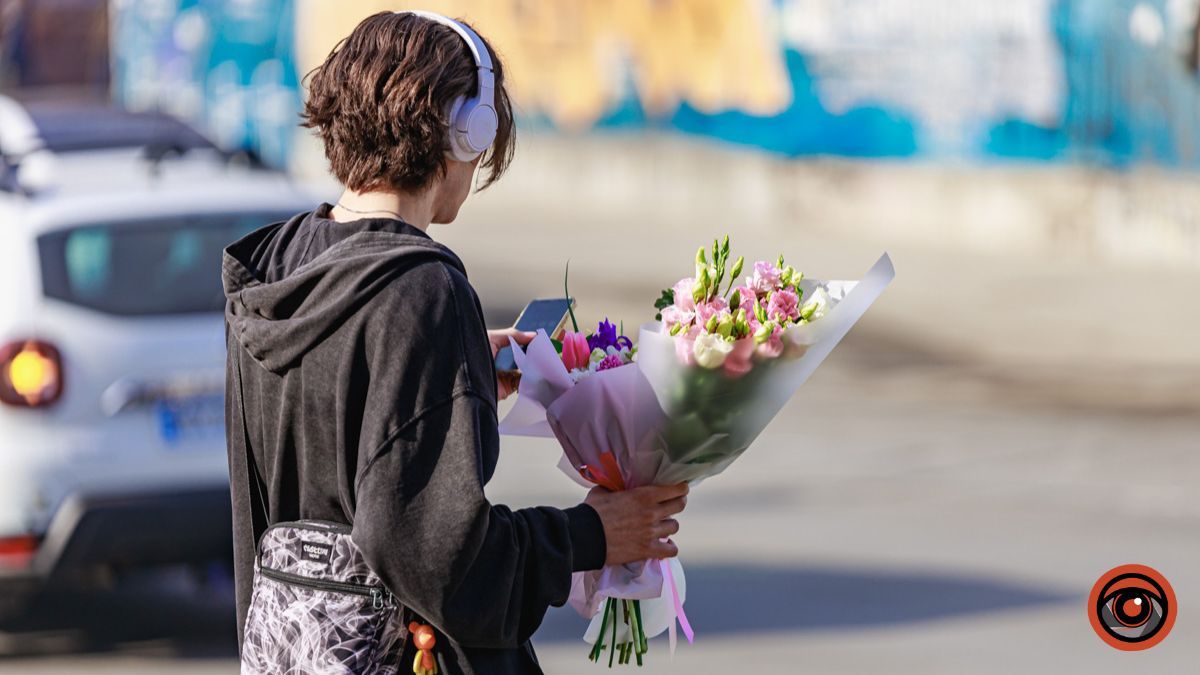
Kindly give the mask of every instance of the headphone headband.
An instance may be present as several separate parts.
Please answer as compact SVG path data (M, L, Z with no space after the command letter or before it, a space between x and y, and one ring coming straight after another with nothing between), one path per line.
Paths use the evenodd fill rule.
M406 12L435 22L450 28L459 34L467 44L474 58L478 68L486 69L490 72L493 68L489 53L481 38L472 30L464 24L448 17L434 12L419 10L411 10Z
M455 31L467 45L475 61L478 78L478 89L473 97L456 99L450 110L450 146L448 153L458 161L472 162L489 147L495 139L498 123L494 102L494 78L493 65L486 44L472 29L460 22L437 13L417 10L411 10L406 12L445 26Z

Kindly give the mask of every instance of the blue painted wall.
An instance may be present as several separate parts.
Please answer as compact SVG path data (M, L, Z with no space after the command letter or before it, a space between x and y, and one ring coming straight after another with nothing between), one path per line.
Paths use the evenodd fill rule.
M613 101L588 129L638 129L695 134L795 158L812 156L964 158L977 161L1067 161L1119 167L1141 162L1200 169L1200 79L1182 58L1188 27L1166 0L1027 0L1045 5L1044 27L1020 28L1035 38L1043 32L1050 49L1040 64L1025 65L1044 74L1048 84L1037 116L1022 111L1022 76L993 82L992 73L1004 73L1003 52L978 53L949 39L954 50L929 57L978 62L979 83L946 84L937 73L907 75L909 82L883 82L879 95L872 95L872 83L851 82L836 46L823 52L807 51L804 40L781 39L779 48L792 100L771 115L753 115L736 109L706 112L685 99L670 109L648 113L634 92ZM290 0L181 0L173 14L156 13L163 3L134 1L123 4L114 19L115 94L132 107L159 106L202 121L226 144L256 148L269 162L286 163L299 107L294 6ZM804 26L804 8L826 0L776 0L780 24ZM537 126L555 126L554 117L532 107L525 122ZM972 108L973 98L985 94L998 100L994 105ZM855 91L834 104L845 84ZM937 0L922 0L916 10ZM887 41L885 16L881 36Z

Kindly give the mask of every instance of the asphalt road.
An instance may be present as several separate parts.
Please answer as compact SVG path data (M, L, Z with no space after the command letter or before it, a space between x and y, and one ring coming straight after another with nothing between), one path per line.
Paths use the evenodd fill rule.
M954 387L920 385L928 376L904 368L866 373L852 366L852 357L870 346L851 343L816 375L742 461L695 491L678 537L688 576L688 611L698 637L669 660L665 640L655 640L650 657L655 672L704 673L748 672L811 673L1063 673L1186 672L1196 661L1200 622L1187 606L1200 600L1200 547L1195 536L1200 510L1192 491L1200 464L1195 448L1200 422L1191 416L966 402L939 394ZM202 585L179 573L132 581L117 592L56 596L4 639L0 673L235 673L228 589L217 577ZM1183 608L1171 637L1147 653L1124 654L1103 645L1088 626L1083 599L1094 580L1109 567L1128 562L1151 563L1171 579ZM488 489L493 500L517 505L574 503L581 491L556 470L557 449L548 441L506 440L497 476ZM552 611L536 641L547 672L586 672L583 621L568 609Z
M727 230L752 253L794 250L812 276L863 271L885 247L896 260L898 280L738 464L695 490L678 537L688 578L687 609L698 638L669 658L664 640L653 641L647 673L951 674L1193 672L1200 654L1200 592L1199 407L1195 388L1200 317L1169 308L1186 307L1200 279L1194 271L1122 270L1051 260L1022 260L920 246L885 233L864 242L810 226L793 228L690 220L696 213L644 223L603 210L535 208L495 192L477 199L457 224L437 233L462 255L494 321L510 319L527 298L558 293L562 262L572 257L573 289L586 316L643 319L656 290L685 272L694 240ZM182 574L132 580L115 592L53 596L0 639L0 673L236 673L229 586L217 575L200 585ZM1181 609L1172 635L1149 652L1121 653L1103 644L1089 627L1084 599L1093 582L1110 567L1133 562L1155 566L1173 583ZM516 506L575 503L583 492L555 469L558 451L550 441L506 439L490 498ZM535 641L547 672L589 672L581 618L563 608L551 612Z

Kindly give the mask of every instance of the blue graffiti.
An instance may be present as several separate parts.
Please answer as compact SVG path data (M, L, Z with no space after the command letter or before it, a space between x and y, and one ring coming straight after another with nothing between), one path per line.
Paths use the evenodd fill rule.
M1151 18L1168 16L1167 0L1058 0L1049 11L1055 39L1061 49L1062 103L1056 119L1035 121L1012 115L974 121L968 141L949 148L937 145L920 115L892 101L864 101L847 110L833 111L820 99L821 78L810 69L808 56L789 47L783 54L793 94L789 107L772 116L757 116L734 110L707 114L684 101L666 114L649 115L632 93L616 103L593 128L677 132L721 140L792 158L827 155L863 158L962 155L976 160L1067 161L1122 167L1141 162L1200 169L1200 78L1187 67L1171 39L1150 40L1131 31L1131 16L1137 11ZM160 78L158 97L175 97L174 83L199 93L200 103L193 112L225 144L257 150L270 164L285 164L295 132L300 103L299 82L293 50L295 8L290 0L229 3L218 0L181 0L173 19L156 22L153 4L135 1L116 5L115 90L120 101L145 106L145 77ZM179 44L181 21L208 26L203 45ZM550 120L533 113L522 122L540 128L552 128ZM913 86L938 86L926 80ZM146 63L159 64L147 72Z

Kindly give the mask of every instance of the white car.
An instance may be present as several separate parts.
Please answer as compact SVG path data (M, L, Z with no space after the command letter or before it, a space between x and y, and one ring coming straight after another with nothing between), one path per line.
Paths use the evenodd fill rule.
M190 129L168 118L83 109L25 106L0 98L0 423L0 599L11 600L54 580L94 578L91 572L167 563L193 563L231 557L230 508L222 406L225 352L220 264L223 247L247 232L312 207L315 202L282 175L231 162Z

